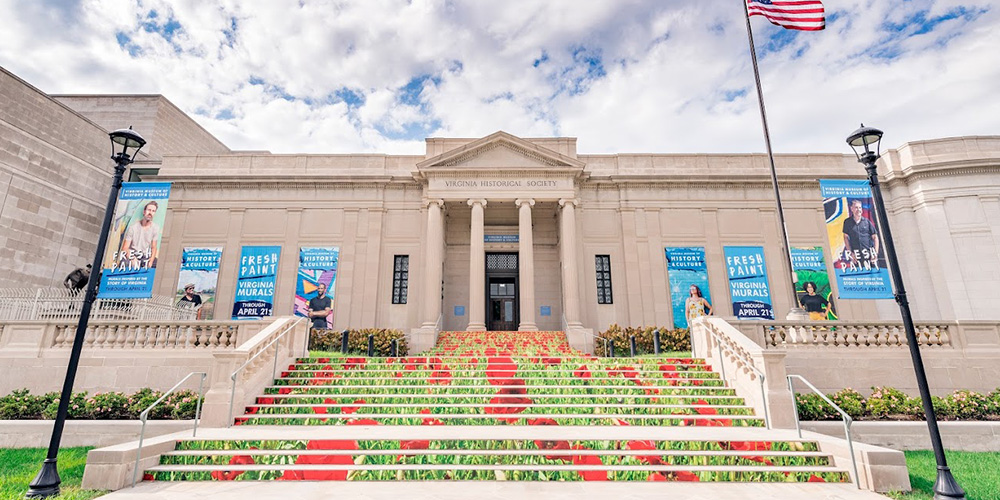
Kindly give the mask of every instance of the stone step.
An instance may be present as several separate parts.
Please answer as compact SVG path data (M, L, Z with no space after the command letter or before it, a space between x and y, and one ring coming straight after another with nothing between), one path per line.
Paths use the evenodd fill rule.
M437 374L429 378L406 377L303 377L282 377L275 379L275 385L287 385L292 382L310 381L335 383L339 385L357 385L353 382L382 382L384 386L410 385L414 386L452 384L457 384L500 387L511 386L521 386L525 384L493 384L489 378L483 377L453 377L446 374ZM538 385L550 386L581 387L616 386L625 381L634 380L614 377L582 379L578 378L538 378L518 379ZM647 387L725 387L725 382L719 379L700 378L667 379L659 378L641 380L641 385Z
M277 425L294 425L300 421L308 426L332 421L336 424L343 422L349 425L442 425L425 423L429 420L451 425L496 425L499 421L513 424L522 420L551 420L557 425L613 425L612 420L631 422L637 421L645 425L748 426L764 426L763 418L752 415L651 414L647 415L625 414L565 414L531 413L530 408L525 411L490 414L486 413L432 414L410 413L352 413L252 414L246 414L235 418L238 424L268 425L260 422L269 420L285 422ZM372 424L365 421L377 422Z
M623 409L650 408L667 410L707 408L717 410L741 410L752 411L752 408L744 405L676 405L670 404L656 405L571 403L563 404L529 403L486 403L482 404L466 403L435 403L433 409L458 408L483 408L506 407L543 408L569 408L590 409L594 408ZM346 406L361 408L427 408L428 404L414 403L371 403L366 400L361 402L353 401L326 403L301 404L265 403L254 405L262 408L340 408Z
M673 401L694 400L704 400L710 403L717 400L716 405L743 405L743 399L735 396L715 395L693 395L689 394L667 395L657 394L628 396L624 395L578 394L569 395L553 394L531 394L531 399L550 399L557 398L571 401L586 400L615 401L610 404L619 404L628 401L635 405L650 404L662 404L659 400ZM426 394L336 394L335 399L365 398L369 401L383 399L463 399L488 401L494 397L495 393L484 394L452 393ZM293 394L274 394L258 398L257 404L271 404L259 402L260 398L269 399L315 399L321 402L325 395ZM601 404L597 401L583 404Z
M830 459L831 455L816 451L784 451L762 450L745 451L735 450L680 450L662 449L642 450L620 449L616 450L598 449L577 449L571 450L549 449L404 449L395 448L347 450L329 449L276 449L272 450L250 448L248 449L192 449L171 451L163 454L162 457L182 456L187 457L230 456L244 455L261 456L335 455L370 456L393 455L443 455L466 456L494 456L499 455L522 456L564 456L585 455L608 456L657 457L742 457L746 456L763 457L795 457L824 459Z
M507 465L475 464L412 464L404 463L377 465L338 462L351 462L351 457L328 457L329 464L293 464L271 465L245 464L219 465L158 465L148 469L144 477L160 481L179 480L265 480L272 479L295 480L379 480L516 480L520 481L587 480L643 481L652 480L771 482L814 482L845 482L849 480L845 472L830 466L676 465L587 465L587 458L600 461L595 457L581 457L580 465L546 464Z
M335 384L331 383L322 385L309 384L303 385L275 385L267 386L266 389L279 388L341 388L345 389L362 388L380 389L389 392L400 389L406 388L423 390L434 389L485 389L495 392L500 389L505 388L534 389L567 389L573 392L579 392L582 388L591 391L615 391L610 394L621 394L620 390L639 391L654 390L667 391L682 391L686 390L695 391L722 392L733 391L727 386L708 386L682 385L661 387L657 386L619 385L596 385L592 386L580 385L515 384L509 385L489 385L421 384L377 385Z

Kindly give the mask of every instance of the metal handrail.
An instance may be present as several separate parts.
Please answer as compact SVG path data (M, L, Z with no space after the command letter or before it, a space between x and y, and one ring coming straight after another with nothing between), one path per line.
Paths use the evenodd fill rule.
M207 372L191 372L182 379L148 407L140 414L140 419L142 423L138 444L135 464L132 481L132 488L136 484L140 467L145 428L149 413L155 407L170 395L193 375L201 375L199 383L198 397L192 437L196 437L203 397L203 390L204 382L207 376Z
M294 327L306 319L303 317L299 317L287 325L284 330L255 354L248 358L242 365L232 372L230 377L232 381L229 408L229 415L227 427L231 427L233 423L233 410L237 375L244 369L254 360L262 354L267 351L270 346L275 345L274 357L272 367L272 379L275 377L279 348L276 343L284 337L289 332L294 331ZM310 334L306 332L303 353L308 356L308 345Z
M609 350L608 349L608 345L609 339L600 336L599 334L589 333L592 337L600 340L604 341L605 352L605 356L603 357L608 357ZM596 353L596 347L595 349L595 355Z
M791 374L787 376L789 389L792 395L792 400L796 427L799 438L802 439L802 433L797 405L796 393L794 387L793 378L797 378L804 383L815 393L834 408L841 415L845 428L845 433L852 465L856 487L861 488L860 482L850 429L853 419L841 408L801 375Z
M706 328L709 334L716 342L719 354L720 361L719 365L721 372L721 376L723 380L727 379L722 351L724 349L743 362L745 366L755 373L758 377L761 393L766 428L771 429L769 411L765 386L766 378L765 374L755 366L751 360L722 341L721 336L716 333L709 328Z

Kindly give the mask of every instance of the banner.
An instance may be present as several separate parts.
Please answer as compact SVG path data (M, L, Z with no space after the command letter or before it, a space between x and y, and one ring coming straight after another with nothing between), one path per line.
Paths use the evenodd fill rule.
M688 319L711 313L712 309L705 258L705 247L666 247L665 252L673 313L673 323L675 328L688 328Z
M99 298L151 298L153 284L171 186L170 182L131 182L122 184L115 210L102 267L99 294Z
M215 297L218 278L219 265L222 253L222 247L184 247L182 259L174 301L178 306L185 306L197 309L196 319L205 320L210 320L214 318Z
M242 246L238 277L232 314L232 320L257 319L273 315L273 306L274 288L281 248L280 246Z
M872 197L868 180L820 180L820 187L824 202L827 231L838 288L839 299L890 299L894 298L883 251L881 237L873 212Z
M796 288L796 296L799 303L809 314L811 320L836 320L837 316L834 307L831 287L824 259L824 253L822 247L793 247L791 251L792 267L797 277Z
M774 319L773 308L770 295L763 249L761 246L725 246L724 250L734 315L739 319Z
M339 247L300 247L299 263L294 304L294 315L308 317L309 310L308 305L310 300L317 296L318 285L322 284L326 286L326 295L332 302L334 298L334 288L339 260ZM333 328L333 316L332 311L326 318L326 328Z

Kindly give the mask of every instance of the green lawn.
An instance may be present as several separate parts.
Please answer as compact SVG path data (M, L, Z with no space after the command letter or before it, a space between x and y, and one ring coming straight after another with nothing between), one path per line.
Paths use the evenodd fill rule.
M26 448L24 449L0 449L0 500L19 500L23 498L30 482L39 471L47 450L43 448ZM91 447L61 448L58 460L62 494L55 498L63 500L88 500L103 495L106 491L96 490L82 490L80 487L87 455Z
M948 464L958 482L966 492L968 500L1000 500L1000 452L982 453L950 451L946 453ZM933 486L936 476L936 464L932 450L905 452L913 492L907 494L889 494L892 498L900 500L931 500L933 496Z

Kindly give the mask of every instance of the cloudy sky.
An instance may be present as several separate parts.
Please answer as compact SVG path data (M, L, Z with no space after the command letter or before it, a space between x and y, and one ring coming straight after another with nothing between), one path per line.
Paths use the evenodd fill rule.
M479 137L501 129L520 136L574 136L581 152L758 152L764 149L741 0L368 0L344 1L207 0L0 0L0 65L48 93L162 93L233 149L265 149L274 152L374 152L423 154L425 136ZM862 122L886 130L886 147L933 137L1000 134L1000 7L992 0L827 0L827 30L818 32L789 32L755 16L753 25L775 152L849 152L842 139Z

